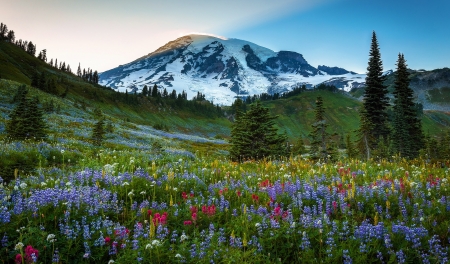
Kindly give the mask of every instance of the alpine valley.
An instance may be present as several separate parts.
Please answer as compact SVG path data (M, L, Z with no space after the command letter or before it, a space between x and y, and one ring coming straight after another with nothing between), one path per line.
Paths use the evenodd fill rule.
M247 41L238 39L228 39L206 35L187 35L170 42L155 51L132 62L104 72L100 74L100 84L116 89L122 92L140 92L146 84L150 88L155 84L161 89L165 89L170 93L173 89L178 93L185 91L189 99L193 98L199 92L205 95L208 100L220 105L230 105L237 97L248 96L265 93L273 94L286 92L303 85L309 88L322 83L331 84L346 91L364 86L365 74L359 74L337 67L320 66L316 67L310 65L301 54L291 51L282 51L276 52Z

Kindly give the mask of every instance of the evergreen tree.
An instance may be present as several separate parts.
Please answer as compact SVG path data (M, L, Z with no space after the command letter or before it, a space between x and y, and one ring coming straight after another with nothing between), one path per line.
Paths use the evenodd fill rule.
M405 59L403 54L398 55L396 77L394 85L394 104L393 108L394 112L393 129L392 138L394 151L404 157L411 158L417 157L421 148L423 147L423 135L421 123L414 101L414 95L413 91L409 86L409 76Z
M156 84L155 83L152 89L151 96L155 98L158 96L158 89Z
M375 141L374 138L373 134L371 133L373 129L373 125L368 118L368 115L365 110L363 105L360 111L360 126L358 130L356 131L358 139L356 146L356 147L360 154L368 160L370 159L372 153L371 152L371 143Z
M7 25L2 23L0 25L0 39L5 39L7 35L8 29Z
M39 140L46 138L47 136L45 129L47 128L46 124L43 117L43 110L39 105L39 101L37 97L35 97L30 100L29 105L29 109L30 113L28 123L30 131L29 136L31 138Z
M370 149L375 149L379 141L388 138L389 133L387 109L389 105L389 99L387 96L388 92L387 88L384 84L385 78L383 75L383 70L380 51L379 50L377 38L375 32L373 32L371 47L369 55L368 70L366 81L366 85L364 94L363 109L360 113L361 119L361 123L360 132L362 132L362 126L364 125L366 129L370 129L370 131L365 131L361 134L365 136L359 138L359 146L367 145L366 153L370 153ZM371 133L372 137L367 137L367 133ZM369 124L363 124L363 122L369 122Z
M352 141L351 142L350 134L347 134L346 137L346 141L345 139L346 145L346 153L348 158L352 159L357 157L357 150L356 150L354 145Z
M94 146L101 146L103 142L105 133L104 126L104 118L102 117L100 117L96 123L94 125L91 138Z
M7 122L6 127L6 131L8 135L11 139L18 140L23 140L28 138L33 139L42 139L46 137L46 133L45 129L46 127L45 123L43 119L43 112L39 105L39 101L35 98L31 99L27 98L28 90L25 85L21 85L23 86L19 86L17 93L14 97L14 101L18 102L16 106L10 114L10 118Z
M81 67L80 66L80 62L77 70L77 76L81 78L82 76Z
M148 94L148 89L147 85L144 85L143 89L142 90L142 95L146 97Z
M297 141L293 144L293 146L291 150L293 155L299 155L303 154L307 152L302 138L300 136Z
M310 134L311 139L310 153L310 157L315 160L320 159L324 160L325 162L329 160L333 153L331 138L329 134L326 130L328 125L324 117L325 110L323 106L323 100L321 96L316 98L315 118L315 122L312 124L313 130Z
M270 116L268 108L263 108L259 100L256 103L252 105L249 111L245 113L237 113L238 118L232 126L231 137L231 147L230 154L232 159L241 161L243 159L261 159L265 157L273 156L286 155L286 145L285 147L286 138L286 134L278 134L274 121L278 116Z
M94 71L92 77L92 81L94 84L98 84L99 80L98 72L96 71Z
M36 46L30 41L27 46L27 53L33 56L35 56L36 50Z
M7 35L7 41L11 43L14 43L15 39L15 32L12 30L10 30Z

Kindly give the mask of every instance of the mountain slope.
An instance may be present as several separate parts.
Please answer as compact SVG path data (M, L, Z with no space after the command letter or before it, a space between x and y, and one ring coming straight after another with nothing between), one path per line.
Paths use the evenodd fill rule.
M173 89L180 93L186 91L189 99L193 97L199 92L205 94L207 99L219 104L230 105L237 96L244 96L265 93L281 93L304 84L310 87L324 82L328 82L346 90L356 87L360 87L365 80L365 75L356 74L340 68L323 66L319 69L310 65L301 54L290 51L284 51L276 52L244 40L234 39L225 39L203 35L188 35L168 43L155 51L132 62L104 72L100 74L100 84L122 91L139 91L146 85L150 87L157 84L160 89L167 89L170 93Z

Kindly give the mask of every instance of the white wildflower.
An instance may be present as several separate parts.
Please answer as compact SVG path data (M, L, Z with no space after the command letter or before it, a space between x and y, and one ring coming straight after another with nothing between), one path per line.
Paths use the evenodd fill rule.
M15 250L21 250L24 246L25 245L21 242L18 242L15 247Z
M70 182L66 182L65 186L66 185L68 187L69 187L73 184Z
M182 242L188 239L188 236L184 234L183 233L180 237L180 241Z
M181 254L177 253L175 256L175 258L183 258Z
M47 241L49 241L55 238L55 235L53 234L49 234L47 237Z
M124 182L123 181L122 186L128 186L130 184L128 182Z
M41 182L41 186L44 187L48 185L44 182Z
M109 260L108 264L111 264L115 262L115 261L111 259L112 260Z
M145 249L151 249L154 247L150 244L147 244L145 247Z
M19 190L19 188L16 184L16 186L14 186L14 190L17 190L15 191Z
M161 242L160 241L155 239L156 240L153 240L151 244L153 245L151 246L157 247L161 246Z
M144 191L141 191L140 193L141 195L145 195L146 193L145 189Z
M255 226L255 227L259 227L261 224L260 223L256 223Z
M27 186L27 184L23 182L20 184L20 188L23 189L25 189Z
M131 190L128 194L129 197L135 196L134 195L133 191L135 190Z

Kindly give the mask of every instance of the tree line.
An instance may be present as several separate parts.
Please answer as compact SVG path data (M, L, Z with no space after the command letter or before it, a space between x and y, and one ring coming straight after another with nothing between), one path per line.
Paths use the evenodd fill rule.
M5 41L13 44L19 47L32 56L44 62L49 64L50 66L67 73L73 74L71 67L63 61L58 62L58 59L53 60L53 57L48 63L47 53L46 49L41 50L36 57L37 47L32 41L21 40L23 39L16 40L15 32L13 30L9 30L6 24L0 23L0 41ZM99 79L97 71L93 71L89 67L87 71L84 68L82 72L79 64L77 72L77 76L83 80L90 83L98 84Z

